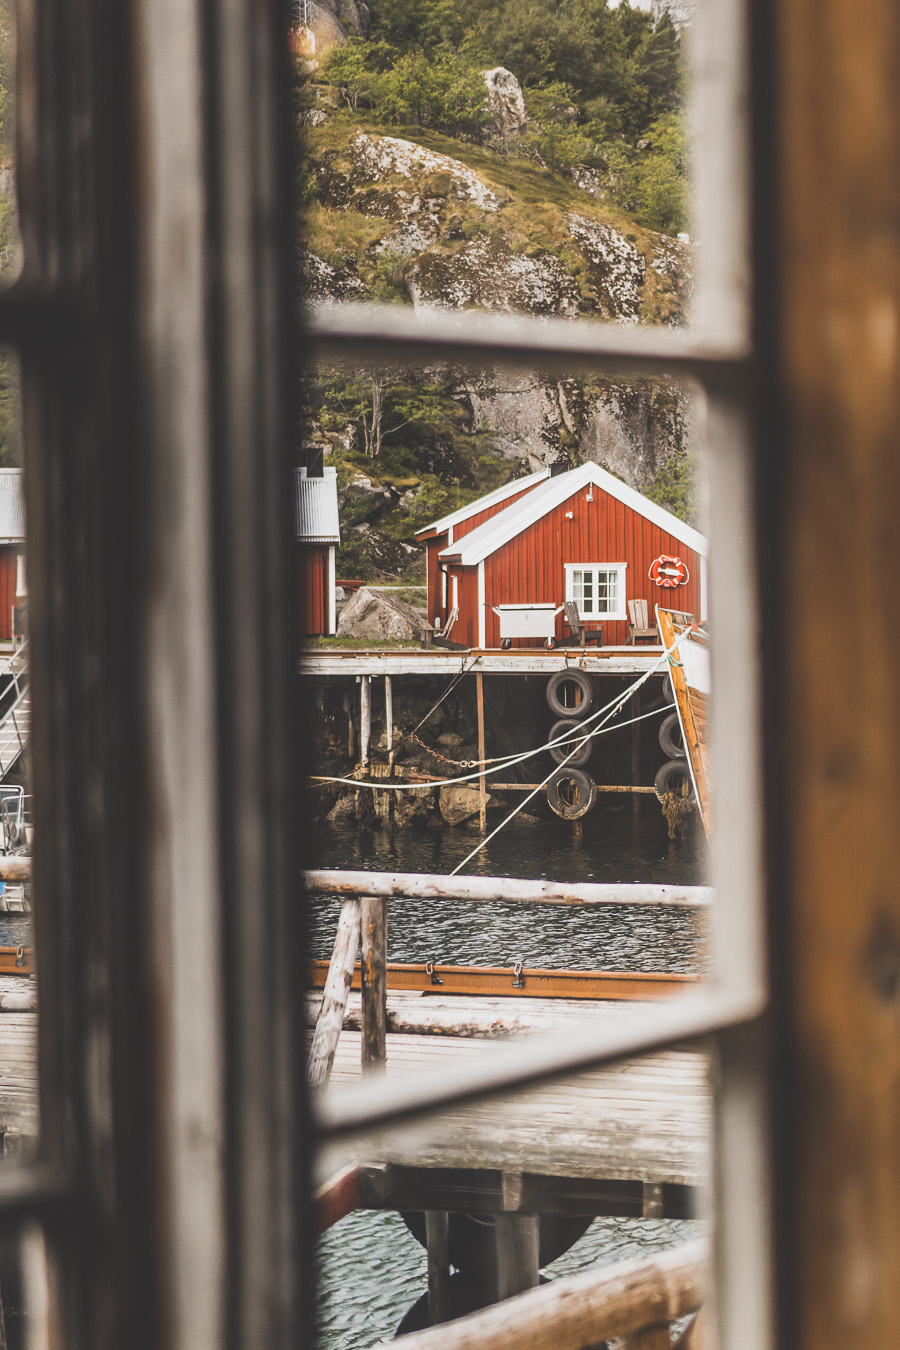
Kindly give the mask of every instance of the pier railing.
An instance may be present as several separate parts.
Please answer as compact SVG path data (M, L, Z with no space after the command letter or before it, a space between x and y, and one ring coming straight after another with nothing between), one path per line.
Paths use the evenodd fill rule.
M358 955L361 948L362 1062L364 1071L384 1067L387 1050L387 907L390 899L402 899L586 907L671 907L706 909L715 895L710 887L637 884L574 884L492 877L449 877L444 875L318 870L304 873L306 891L347 897L341 909L333 951L309 1053L308 1074L311 1085L322 1087L328 1082L345 1016Z

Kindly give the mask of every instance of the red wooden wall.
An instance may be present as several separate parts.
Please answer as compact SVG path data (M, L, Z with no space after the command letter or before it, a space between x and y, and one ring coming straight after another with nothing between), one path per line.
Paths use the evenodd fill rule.
M22 550L13 546L1 546L0 551L0 641L8 641L12 639L12 607L18 603L24 603L25 597L16 595L17 573L17 556Z
M432 621L439 615L444 622L448 616L450 596L448 591L448 607L444 609L441 573L438 563L438 556L441 550L448 546L448 530L426 540L427 617ZM539 484L533 484L513 494L502 501L473 514L453 528L454 543L483 523L520 499Z
M655 604L700 615L701 557L668 533L594 485L592 502L586 501L587 490L583 488L484 560L486 613L486 647L500 646L499 620L490 607L503 603L551 602L560 606L565 598L565 563L626 563L626 599L647 599L651 621ZM477 569L456 567L450 572L460 576L460 615L454 636L457 641L478 644ZM659 587L647 577L650 564L662 553L685 560L691 576L688 584L672 589ZM625 644L628 626L626 621L602 621L604 646ZM556 637L570 636L562 614L557 618ZM516 640L514 646L528 646L527 642ZM566 520L566 512L573 511L573 520ZM472 631L472 639L462 635Z
M318 636L327 633L326 587L328 567L328 545L298 545L298 566L301 632L302 636Z

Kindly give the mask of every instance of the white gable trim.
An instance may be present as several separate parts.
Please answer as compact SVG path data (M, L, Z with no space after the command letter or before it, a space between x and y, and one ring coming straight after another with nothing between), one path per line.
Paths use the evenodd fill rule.
M416 537L433 531L442 532L446 529L451 530L450 542L452 542L452 528L457 524L469 519L472 515L489 508L530 487L549 478L550 474L549 468L545 468L530 475L514 480L416 532Z
M599 488L677 539L704 558L708 553L708 542L704 536L594 463L588 463L553 479L480 526L456 544L441 550L440 557L458 557L462 566L476 565L581 490L591 485Z

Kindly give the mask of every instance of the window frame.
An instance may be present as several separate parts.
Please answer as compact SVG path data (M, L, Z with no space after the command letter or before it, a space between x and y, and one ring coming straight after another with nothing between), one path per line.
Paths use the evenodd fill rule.
M579 611L579 618L586 622L599 621L627 621L627 600L626 581L628 564L624 562L579 563L564 564L565 580L565 601L574 601ZM578 571L594 573L594 585L597 589L599 599L599 586L598 573L603 572L616 575L617 604L615 610L598 611L589 614L583 613L580 602L574 594L574 574Z

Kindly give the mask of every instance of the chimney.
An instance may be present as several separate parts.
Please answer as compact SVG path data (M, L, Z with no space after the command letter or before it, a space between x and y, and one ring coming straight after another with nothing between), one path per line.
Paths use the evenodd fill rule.
M306 472L307 478L323 478L323 466L324 448L320 445L309 445L306 450Z

